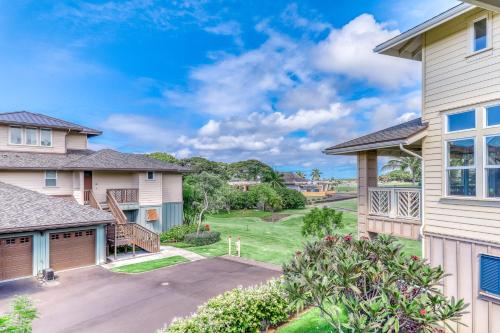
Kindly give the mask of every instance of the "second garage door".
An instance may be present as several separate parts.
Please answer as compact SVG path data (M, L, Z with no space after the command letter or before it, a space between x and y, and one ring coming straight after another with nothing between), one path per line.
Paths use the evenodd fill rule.
M49 248L50 254L50 267L56 271L61 270L79 267L89 266L95 264L95 230L82 230L80 231L75 231L50 234L50 244Z
M4 238L0 239L0 280L5 280L28 276L32 275L32 257L33 249L31 236L22 237Z

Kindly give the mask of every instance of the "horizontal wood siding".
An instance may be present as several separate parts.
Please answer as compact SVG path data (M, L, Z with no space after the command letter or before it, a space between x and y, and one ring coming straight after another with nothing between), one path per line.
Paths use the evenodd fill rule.
M0 171L0 181L17 186L49 195L73 195L73 172L69 171L58 171L57 176L57 187L45 187L45 171Z
M163 208L162 231L166 231L175 226L183 224L183 202L169 202L163 204Z
M0 151L9 151L32 152L55 153L66 153L66 138L67 131L63 130L52 130L52 147L35 146L19 145L13 145L9 144L9 126L4 125L0 125Z
M420 238L420 221L415 221L393 218L387 218L376 216L367 215L367 232L389 234L394 236L401 237L411 239L416 239L416 240Z
M168 173L164 173L163 175L162 192L163 202L183 202L182 181L182 175L180 174Z
M139 188L139 177L137 173L129 172L107 172L95 171L92 173L93 189L96 199L100 202L106 202L106 193L107 189L116 189L135 188Z
M82 149L87 149L87 136L88 135L84 134L71 133L66 136L66 149L73 149L77 150Z
M155 180L147 180L147 172L138 172L139 186L139 205L161 205L163 201L162 200L162 173L155 173Z

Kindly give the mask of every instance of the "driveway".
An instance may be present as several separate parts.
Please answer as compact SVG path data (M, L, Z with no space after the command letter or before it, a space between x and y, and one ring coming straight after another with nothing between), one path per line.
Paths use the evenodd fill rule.
M27 294L35 301L40 317L34 324L34 333L79 332L121 332L138 332L153 333L176 317L189 315L208 299L240 285L246 286L253 285L280 275L278 271L247 263L220 258L213 258L161 269L136 275L113 273L101 267L92 267L59 273L58 285L50 286L41 286L32 279L19 280L0 284L0 312L6 310L12 297L17 294Z

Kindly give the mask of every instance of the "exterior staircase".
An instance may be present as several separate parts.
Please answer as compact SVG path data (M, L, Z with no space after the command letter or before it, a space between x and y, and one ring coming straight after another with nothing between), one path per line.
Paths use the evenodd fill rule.
M96 199L92 191L89 191L88 198L88 204L95 208L110 212L116 218L116 223L108 226L107 233L107 237L108 243L114 246L114 254L116 259L116 251L118 246L127 245L132 245L134 254L136 245L137 246L149 252L154 253L160 252L160 238L158 234L138 224L129 222L120 207L113 194L108 189L106 197L107 201L103 203L99 203Z

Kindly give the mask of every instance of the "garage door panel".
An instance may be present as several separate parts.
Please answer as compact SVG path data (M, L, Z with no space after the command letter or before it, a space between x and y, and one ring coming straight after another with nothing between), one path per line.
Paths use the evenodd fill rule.
M32 275L33 255L32 236L24 236L22 237L16 237L0 239L0 280L5 280L28 276Z
M59 233L54 233L50 234L50 267L56 271L61 270L92 265L95 265L95 230L83 230L79 231Z

